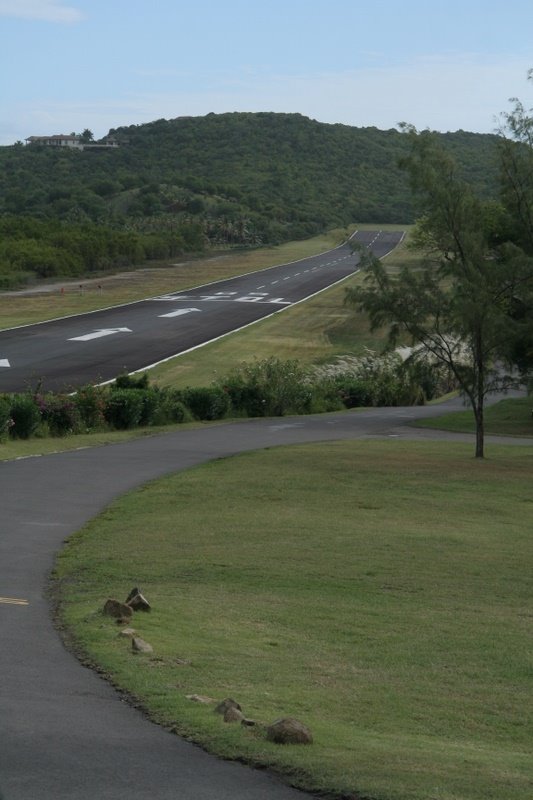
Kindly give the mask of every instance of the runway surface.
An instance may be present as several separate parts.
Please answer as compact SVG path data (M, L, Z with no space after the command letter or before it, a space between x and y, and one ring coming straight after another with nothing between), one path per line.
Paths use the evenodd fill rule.
M43 323L0 331L0 392L19 392L41 384L46 391L71 391L83 385L111 380L124 371L133 372L202 345L294 305L357 272L360 257L347 243L335 249L309 258L187 290L154 297L138 302ZM386 255L398 244L403 234L399 232L368 231L355 234L355 240L379 257Z

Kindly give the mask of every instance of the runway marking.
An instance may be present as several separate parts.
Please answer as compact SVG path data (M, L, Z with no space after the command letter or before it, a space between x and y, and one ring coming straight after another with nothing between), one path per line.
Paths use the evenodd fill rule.
M132 332L129 328L125 327L120 328L106 329L100 329L91 333L82 336L74 337L67 340L69 341L78 341L83 342L111 335L118 333L127 332Z
M161 318L170 318L184 315L188 314L192 312L200 312L201 310L197 308L189 308L185 309L180 309L164 314L158 316Z
M2 604L6 604L21 605L25 606L29 605L29 601L24 599L23 599L0 597L0 603Z
M245 303L275 304L284 305L291 305L292 301L286 301L281 297L277 297L269 298L269 292L250 292L239 297L236 292L221 292L211 295L170 295L162 296L155 299L176 302L206 302L221 301ZM180 312L176 310L168 314L158 315L162 317L167 316L175 316L192 311L198 311L202 309L185 309Z

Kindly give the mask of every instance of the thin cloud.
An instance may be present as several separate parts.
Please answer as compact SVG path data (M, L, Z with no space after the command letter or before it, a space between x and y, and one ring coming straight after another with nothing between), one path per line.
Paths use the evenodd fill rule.
M73 7L64 5L60 0L0 0L0 16L12 17L32 20L36 20L67 24L78 22L85 18L81 10Z

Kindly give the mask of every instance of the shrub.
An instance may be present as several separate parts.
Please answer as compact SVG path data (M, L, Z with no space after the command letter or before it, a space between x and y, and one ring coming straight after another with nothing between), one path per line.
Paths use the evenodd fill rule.
M124 373L117 376L114 386L121 389L147 389L149 385L149 377L147 372L137 376Z
M116 429L128 429L133 428L139 425L143 412L143 394L142 390L136 389L117 389L110 392L106 399L104 411L104 415L106 422Z
M89 385L79 389L74 398L80 419L81 425L87 430L97 430L103 428L106 423L104 412L106 404L106 397L109 391L102 387L97 387Z
M188 407L194 418L201 420L217 420L226 417L230 412L232 404L229 396L221 387L200 387L196 388L187 388L182 393L182 398L184 403Z
M343 404L346 408L364 407L372 404L372 398L370 388L367 382L359 378L340 376L335 379L336 390Z
M0 395L0 441L4 441L8 434L13 422L11 415L11 398L7 395Z
M36 395L35 401L39 409L42 421L47 424L50 435L55 436L61 436L78 431L80 426L80 416L75 401L72 397L49 393L45 395Z
M19 395L14 395L12 399L10 413L13 424L10 429L10 433L13 438L28 439L35 433L41 421L41 415L38 407L33 397L28 394L21 394Z
M313 391L305 372L296 361L283 361L273 357L267 359L244 364L218 383L230 397L233 408L250 416L282 416L288 413L309 413L313 399Z
M172 389L161 389L160 406L159 411L161 424L170 423L184 423L192 420L192 415L190 410L185 404L183 400L183 394L181 391Z
M420 383L419 373L415 371L396 353L381 355L368 351L366 355L360 358L346 357L339 359L337 363L316 369L314 374L319 378L332 378L336 383L341 397L348 408L358 405L373 406L386 406L409 405L424 402L424 390Z
M159 414L160 406L160 392L154 388L140 389L137 390L140 394L142 402L142 410L139 425L144 426L148 426L156 424L162 420Z

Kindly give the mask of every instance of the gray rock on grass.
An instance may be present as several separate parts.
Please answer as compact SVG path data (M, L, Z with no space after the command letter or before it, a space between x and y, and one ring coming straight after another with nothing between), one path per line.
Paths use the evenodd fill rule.
M153 647L147 642L141 638L133 636L132 641L132 651L135 653L153 653Z
M119 620L130 620L133 613L132 608L127 604L113 598L108 598L105 603L103 609L104 614Z
M227 723L237 722L241 723L244 719L244 715L241 710L240 710L235 707L231 706L225 711L223 719Z
M240 704L231 698L227 698L222 701L215 707L214 712L220 714L224 716L229 708L234 708L238 710L238 711L242 711Z
M266 738L270 741L281 744L309 744L313 742L313 738L310 729L300 721L291 717L286 717L274 721L266 730Z

